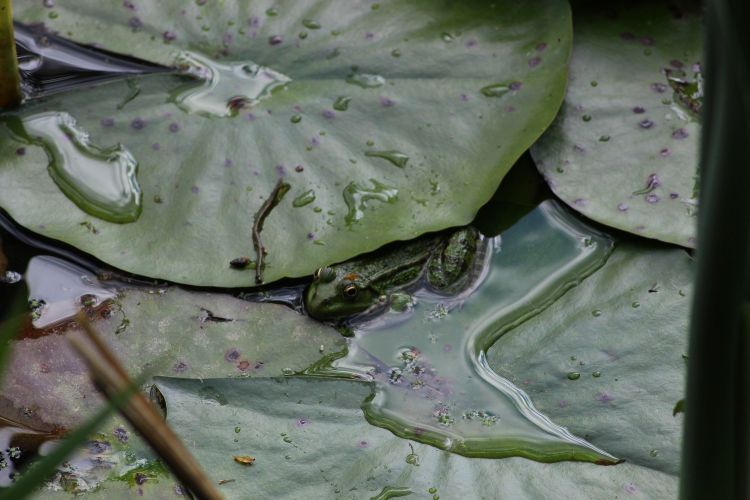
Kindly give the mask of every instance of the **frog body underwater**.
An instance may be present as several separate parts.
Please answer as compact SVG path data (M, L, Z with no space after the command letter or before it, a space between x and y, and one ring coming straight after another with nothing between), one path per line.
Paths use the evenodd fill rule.
M466 288L473 275L471 271L479 251L484 248L484 240L477 229L467 226L453 231L425 236L409 242L390 247L335 265L318 269L315 273L313 281L306 289L304 299L306 310L312 317L323 320L339 321L376 308L385 306L391 296L418 283L423 279L429 290L442 295L452 295Z

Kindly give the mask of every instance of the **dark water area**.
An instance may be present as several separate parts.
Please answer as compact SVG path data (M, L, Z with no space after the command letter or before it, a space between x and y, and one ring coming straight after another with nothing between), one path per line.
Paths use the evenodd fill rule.
M144 61L75 43L47 31L43 25L26 25L14 23L17 51L22 80L22 86L26 98L36 98L61 92L85 85L90 85L114 79L138 75L171 71L170 69Z

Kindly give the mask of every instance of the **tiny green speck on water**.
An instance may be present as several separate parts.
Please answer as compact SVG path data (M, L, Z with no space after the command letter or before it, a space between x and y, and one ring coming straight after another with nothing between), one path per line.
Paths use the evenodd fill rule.
M437 488L433 487L432 487L428 489L428 493L433 494L435 494L437 492Z
M316 198L314 190L309 190L299 195L299 196L294 199L292 203L294 207L299 208L307 205L313 202Z
M582 116L582 120L585 122L587 122L591 121L592 118L591 115L586 114Z
M592 80L590 83L590 84L592 87L596 87L598 86L598 82L596 80Z
M578 380L580 377L581 376L579 372L570 372L567 374L567 378L570 380Z
M299 123L302 119L301 115L297 114L294 114L290 119L291 123L295 123L293 124Z
M450 33L444 32L440 35L442 37L441 38L444 42L449 43L453 41L454 40L453 36Z
M506 94L511 90L510 86L506 83L498 83L496 84L489 85L480 89L480 91L484 96L489 97L500 97Z
M610 140L610 136L608 135L601 135L599 139L600 142L608 142Z
M601 376L601 372L599 371L594 371L592 374L593 377L598 378Z
M338 111L344 111L348 110L348 107L352 97L346 96L340 96L336 98L333 104L333 108Z
M635 302L632 302L631 306L634 308L636 308L640 307L640 303L637 301L633 301Z
M302 25L307 28L310 29L316 30L321 28L321 24L317 21L312 19L305 19L302 21Z
M402 55L400 50L398 49L394 49L391 51L391 55L394 57L398 57L397 58L401 56Z
M55 11L50 11L52 12L49 12L48 16L50 19L54 19L58 18L59 14Z
M375 3L371 5L371 10L378 10L380 8L380 4L379 3Z
M236 433L240 433L241 432L241 428L238 426L237 425L234 429L235 434Z
M366 151L364 156L371 157L381 158L388 161L394 165L400 168L404 168L409 160L409 156L401 152L393 150L388 150L386 151Z
M657 457L659 454L659 450L655 449L653 449L650 451L650 455L653 457Z
M306 39L308 35L309 34L305 31L301 31L298 35L299 38L302 39Z
M598 317L602 315L602 311L598 309L596 309L592 311L592 315L595 317Z
M274 16L278 15L278 10L274 8L270 8L266 10L266 14L269 16Z

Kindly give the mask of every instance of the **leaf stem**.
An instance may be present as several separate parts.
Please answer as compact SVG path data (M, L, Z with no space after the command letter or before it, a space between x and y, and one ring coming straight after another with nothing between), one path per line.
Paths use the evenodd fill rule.
M0 0L0 109L17 107L22 102L22 96L20 86L20 80L13 26L12 5L11 0Z

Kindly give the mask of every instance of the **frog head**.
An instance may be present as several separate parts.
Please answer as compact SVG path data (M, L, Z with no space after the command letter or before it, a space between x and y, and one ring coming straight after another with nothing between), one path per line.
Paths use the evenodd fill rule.
M314 273L312 282L307 288L304 299L308 313L314 318L322 320L339 320L361 313L382 302L381 294L371 286L368 280L360 274L343 266L321 267Z

